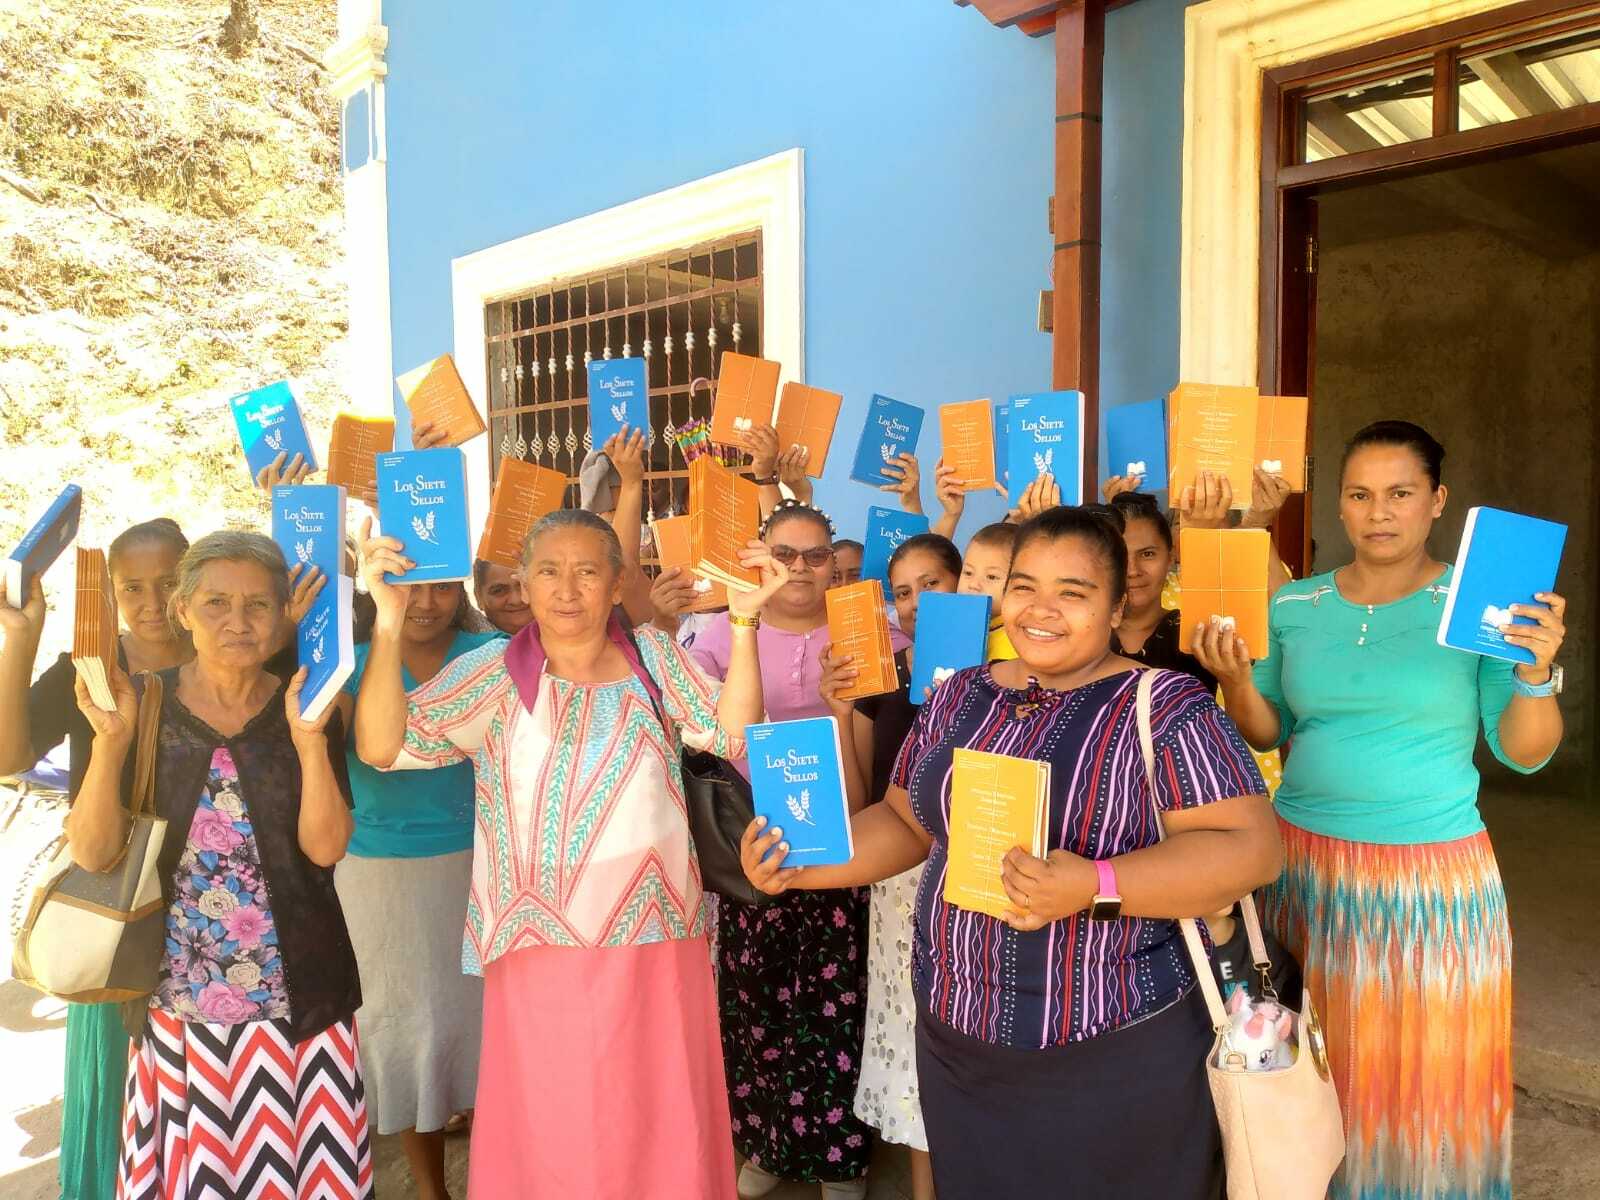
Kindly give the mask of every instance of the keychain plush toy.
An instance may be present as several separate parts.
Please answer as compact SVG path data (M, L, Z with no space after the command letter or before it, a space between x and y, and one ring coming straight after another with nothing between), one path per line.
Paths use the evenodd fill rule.
M1293 1040L1294 1014L1272 999L1255 1000L1242 988L1230 997L1226 1007L1230 1017L1229 1029L1224 1033L1220 1067L1252 1071L1275 1070L1292 1065L1295 1056Z

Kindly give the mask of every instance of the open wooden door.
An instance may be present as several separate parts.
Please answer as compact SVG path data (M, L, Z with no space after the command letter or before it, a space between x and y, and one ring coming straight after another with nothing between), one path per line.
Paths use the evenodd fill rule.
M1276 345L1263 357L1260 387L1265 395L1307 395L1311 414L1315 412L1314 367L1317 265L1317 211L1315 198L1308 193L1288 191L1279 196L1279 259L1276 284ZM1306 492L1291 496L1277 519L1275 538L1278 553L1295 578L1303 578L1313 570L1311 497L1318 484L1318 449L1311 440L1310 430L1315 428L1315 420L1308 417ZM1334 448L1322 448L1324 458Z

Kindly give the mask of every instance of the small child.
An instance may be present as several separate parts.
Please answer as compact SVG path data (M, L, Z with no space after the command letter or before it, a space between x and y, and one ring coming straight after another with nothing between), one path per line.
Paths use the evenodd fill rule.
M1248 988L1252 994L1260 994L1260 982L1257 978L1245 928L1235 905L1226 912L1205 918L1205 923L1214 945L1213 967L1224 1001L1241 988ZM1272 966L1271 979L1279 1001L1286 1007L1298 1011L1302 1008L1302 973L1298 963L1271 931L1263 928L1263 941Z
M987 594L991 600L990 631L987 648L987 657L990 662L1015 659L1016 653L1002 625L1000 606L1009 570L1017 529L1015 525L995 522L977 531L969 542L963 560L958 592L964 594Z

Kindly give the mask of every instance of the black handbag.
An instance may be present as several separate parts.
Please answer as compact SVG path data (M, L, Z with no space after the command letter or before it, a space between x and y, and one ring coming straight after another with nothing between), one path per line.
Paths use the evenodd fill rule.
M684 750L681 761L682 777L691 833L705 890L747 905L762 905L775 898L754 888L743 872L740 855L740 841L754 816L753 799L749 783L729 762L708 753Z

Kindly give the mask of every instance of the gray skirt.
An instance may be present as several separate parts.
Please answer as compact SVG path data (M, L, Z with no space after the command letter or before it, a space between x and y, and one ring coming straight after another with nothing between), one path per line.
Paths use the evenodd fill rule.
M335 884L356 955L363 999L356 1021L371 1129L382 1135L414 1128L424 1133L441 1129L453 1113L473 1107L477 1085L483 1006L482 979L462 974L461 957L472 857L471 850L424 858L366 858L348 855L336 867Z

